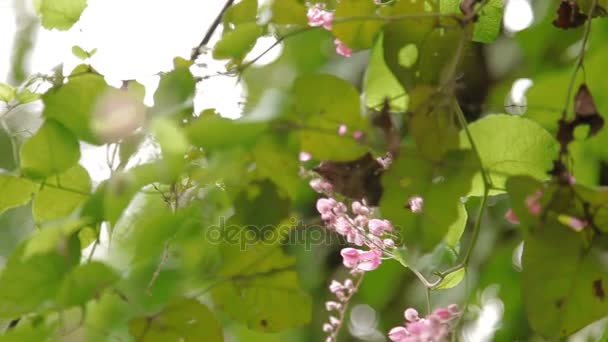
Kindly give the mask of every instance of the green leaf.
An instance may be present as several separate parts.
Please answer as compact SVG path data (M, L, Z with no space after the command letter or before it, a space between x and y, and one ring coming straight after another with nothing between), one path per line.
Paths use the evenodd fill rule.
M380 202L380 207L383 215L402 231L404 243L415 249L430 250L448 236L450 244L454 244L459 233L464 228L456 225L466 225L460 200L470 189L472 177L478 168L475 155L469 150L459 150L449 151L440 161L433 161L410 149L403 149L400 153L399 157L383 175L382 180L384 192ZM415 196L421 196L424 202L421 212L415 213L405 207L409 199Z
M120 277L112 268L100 262L92 261L75 268L69 272L63 281L57 295L57 300L59 304L66 308L72 306L81 305L94 298L98 298L104 289L112 285L118 281Z
M33 204L33 214L36 222L40 222L50 220L66 217L70 214L87 199L91 190L91 180L87 171L81 165L76 165L63 173L48 178L34 199Z
M192 106L192 101L194 97L196 82L190 70L191 62L180 58L174 58L174 70L162 75L159 85L154 95L154 106L151 110L151 115L173 115L183 113L190 117L193 111Z
M73 238L78 231L86 225L82 220L72 220L48 226L45 226L32 235L25 243L22 258L27 259L46 254L56 252L62 255L67 255L68 251L69 240Z
M299 288L296 273L293 269L294 259L284 254L279 246L261 245L248 246L247 250L241 250L237 244L225 255L225 263L219 271L218 275L222 279L228 279L212 289L212 297L218 308L226 312L236 320L247 325L250 329L267 332L275 332L304 325L311 320L311 300L307 293Z
M401 48L398 54L398 60L400 65L406 68L413 66L417 62L418 56L418 50L415 44L408 44Z
M379 32L383 25L383 21L379 20L360 20L344 22L340 22L336 20L333 24L332 33L349 47L355 49L366 49L372 47L374 40ZM363 0L340 1L337 6L334 14L336 18L346 17L367 16L374 16L377 8L373 1Z
M72 51L73 55L82 60L88 59L89 55L84 49L77 45L75 45L72 47Z
M292 199L296 197L298 188L301 181L299 174L299 164L296 158L296 153L288 149L285 143L279 139L273 137L269 135L264 135L255 146L253 150L256 166L260 176L265 177L271 180L286 192Z
M74 70L73 75L78 73L78 77L71 77L69 81L57 88L52 89L42 96L45 107L43 113L45 117L54 119L70 130L80 139L90 143L96 144L100 143L99 139L92 129L92 116L100 97L111 89L106 83L102 76L86 71L85 66L79 66Z
M20 151L21 166L25 174L34 178L45 178L62 172L77 164L80 157L80 147L77 138L66 128L54 120L47 119L38 132L23 144Z
M181 341L187 342L194 341L200 341L219 342L224 341L222 328L219 322L213 313L203 304L194 299L186 299L184 298L175 300L166 305L162 311L152 316L135 318L129 322L129 331L133 337L142 342Z
M273 0L271 7L272 15L271 22L282 25L299 25L303 26L307 25L307 8L300 3L296 0Z
M497 39L500 32L502 24L502 20L504 9L504 0L489 0L479 12L479 17L475 25L473 37L473 41L483 43L490 43Z
M2 189L2 196L0 196L0 214L9 209L27 204L31 200L32 196L38 189L39 185L24 178L21 178L6 174L0 174L0 189Z
M468 214L464 204L460 204L458 207L458 218L448 229L448 231L445 237L445 240L448 246L455 248L458 244L464 232L468 218Z
M190 145L188 140L185 135L184 131L171 120L164 118L158 118L152 122L151 127L156 139L160 145L163 157L163 161L166 163L170 177L177 177L182 170L186 162L185 155Z
M237 26L240 24L250 22L255 22L256 20L258 4L257 0L243 0L236 4L232 6L225 12L223 17L224 23L224 29L229 30L231 29L230 24Z
M548 178L547 172L551 167L551 161L557 156L558 145L554 138L545 130L533 121L519 117L501 114L497 115L490 115L470 124L469 129L476 144L484 167L487 171L493 187L498 188L490 190L492 195L504 192L505 184L507 178L512 175L528 175L542 180ZM479 172L474 178L473 186L469 195L474 196L481 196L483 192L483 181ZM471 146L463 130L460 134L460 144L463 149Z
M0 317L13 319L29 312L50 308L64 276L73 263L67 261L65 257L56 253L37 255L23 259L23 245L10 256L10 257L0 276Z
M417 110L410 113L408 125L408 130L415 142L416 148L422 156L438 162L448 150L457 148L459 139L458 128L455 124L454 116L451 110L445 107L428 108L422 108L417 102L430 103L429 99L434 90L430 87L420 86L411 91L411 107Z
M26 104L40 99L41 95L37 93L35 93L27 89L24 89L16 95L17 100L22 104Z
M448 289L452 288L456 286L464 279L465 273L465 268L460 268L460 269L447 275L434 289Z
M532 327L543 336L550 338L569 335L591 323L605 316L608 311L608 300L606 300L606 287L608 283L608 268L603 260L603 253L600 249L590 248L582 235L571 230L551 219L537 227L526 236L522 260L523 270L523 291L527 314Z
M41 17L42 25L47 29L57 29L63 31L70 29L80 18L82 12L87 6L87 0L34 0L34 6L37 12Z
M233 30L225 33L219 42L217 42L213 50L213 59L229 59L242 60L253 47L258 38L263 34L263 28L259 26L254 22L250 23L244 23L238 26Z
M235 120L219 117L201 117L196 120L186 127L186 133L190 141L197 146L205 148L219 148L239 145L243 144L247 145L255 143L258 137L262 134L267 131L269 127L268 123L262 122L249 122L241 120Z
M275 228L287 217L290 207L290 201L279 193L277 188L273 183L266 181L261 181L252 184L238 194L234 200L234 206L235 214L229 219L227 223L231 228L236 227L240 228L244 231L250 230L254 233L254 238L261 238L265 232ZM242 243L248 241L239 241Z
M43 341L47 341L52 340L54 333L55 328L54 324L49 325L41 324L40 323L35 325L32 323L26 322L28 323L21 323L15 327L12 328L1 335L0 336L0 342L20 342Z
M400 54L403 48L410 45L415 47L420 53L428 37L429 32L433 31L436 25L436 18L432 17L414 17L418 14L424 13L437 12L436 5L427 1L403 0L397 2L392 6L390 15L394 16L407 15L413 15L413 18L406 20L396 20L387 24L384 29L384 57L387 65L406 91L412 90L419 77L416 72L420 63L423 58L418 58L416 63L407 67L401 64L402 60Z
M346 160L351 160L359 157L367 151L366 147L353 138L352 134L357 131L366 132L369 125L361 113L360 98L356 89L346 81L331 75L305 75L296 79L293 89L295 105L295 118L301 120L303 126L298 133L300 138L301 150L309 152L317 159ZM348 128L348 133L344 136L338 135L338 128L345 124Z
M475 22L472 40L476 42L485 43L491 43L498 37L502 24L502 20L504 9L504 0L489 0L483 4L483 8L477 13L478 18ZM462 14L460 7L461 0L441 0L440 5L441 13L446 14L452 13L455 14Z
M366 106L378 110L382 108L385 98L389 98L391 111L398 112L405 112L408 107L408 95L388 68L384 60L384 55L383 38L381 35L377 40L372 50L368 67L366 74L364 87L365 91L365 98Z
M16 92L15 88L7 84L3 83L0 82L0 101L9 102L13 100L15 98Z

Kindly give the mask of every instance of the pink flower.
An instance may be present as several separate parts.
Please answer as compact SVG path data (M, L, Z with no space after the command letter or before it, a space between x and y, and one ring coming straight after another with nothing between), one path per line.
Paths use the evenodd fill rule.
M308 9L307 14L308 22L309 26L317 27L322 26L327 30L332 30L332 25L334 14L330 11L325 10L325 4L321 3L317 3Z
M310 160L312 159L312 155L310 153L303 151L302 150L299 154L299 159L301 162L305 162Z
M432 313L423 318L420 318L417 311L412 308L408 308L404 313L406 320L405 326L399 326L394 328L389 331L388 336L391 341L406 342L436 342L443 341L449 335L453 319L458 316L460 312L454 303L446 308L439 308Z
M413 322L419 320L419 314L416 309L412 308L409 308L404 311L404 316L407 321Z
M409 336L409 333L406 328L402 326L398 326L393 328L389 331L388 336L391 341L399 342L404 340L405 339Z
M390 249L395 247L395 243L394 240L390 239L385 239L384 238L383 243L385 247Z
M345 289L344 285L339 282L335 280L332 280L331 285L330 283L329 288L330 292L334 293L334 294Z
M422 197L418 196L413 196L408 199L408 203L407 205L412 212L415 213L419 213L423 210L423 206L424 202Z
M334 227L336 231L337 232L342 235L346 235L350 234L353 228L352 224L344 217L338 217L335 222Z
M344 124L341 124L338 128L338 133L340 136L344 136L347 132L348 131L348 127Z
M364 137L364 133L362 131L358 130L354 132L353 133L352 135L355 140L360 140ZM344 55L347 57L350 57L350 53L348 56ZM351 51L350 49L347 50Z
M580 231L589 225L588 221L584 219L580 219L575 217L570 217L568 220L568 226L570 226L574 231L578 232Z
M357 215L367 216L370 212L369 208L358 201L354 201L351 206L352 208L352 212Z
M526 200L526 205L530 214L537 216L541 213L542 209L542 206L539 200L541 199L543 195L542 191L538 190L533 194L527 197Z
M391 224L388 220L372 219L368 222L368 227L371 233L375 235L381 235L386 231L392 231L393 229L392 225Z
M339 310L343 307L342 306L340 303L333 301L328 301L325 303L326 309L327 311L338 310Z
M520 222L514 211L512 209L508 209L504 216L507 221L512 224L519 224Z
M315 178L310 181L309 184L313 190L319 193L327 193L332 191L333 190L333 186L328 182L320 178Z
M337 38L333 41L336 46L336 53L337 53L345 57L351 57L352 55L352 49L345 45L342 41ZM362 132L358 131L354 133L353 132L353 137L355 137L355 139L360 139L362 136ZM360 138L357 138L354 134L358 132L360 133L356 135Z
M343 248L340 253L343 258L343 263L345 267L350 268L356 268L358 264L360 259L360 255L358 250L353 248Z
M381 260L382 252L378 250L370 250L366 252L359 251L359 263L356 269L363 271L370 271L374 270L381 264Z

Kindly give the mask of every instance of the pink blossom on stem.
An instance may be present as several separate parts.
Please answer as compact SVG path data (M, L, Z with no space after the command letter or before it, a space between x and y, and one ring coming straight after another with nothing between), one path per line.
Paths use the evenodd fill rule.
M305 162L310 160L312 159L312 155L308 152L304 151L301 151L299 154L299 159L301 162Z
M538 190L538 191L531 195L526 198L526 205L530 214L537 216L541 213L542 209L542 204L541 206L540 199L541 199L543 195L542 191Z
M342 136L346 135L348 128L345 124L341 124L338 128L338 133L341 137Z
M397 342L434 342L443 341L449 334L452 328L451 324L461 313L456 305L452 304L446 308L438 308L432 313L423 318L420 318L417 311L412 308L408 308L404 313L406 321L404 326L398 326L391 329L388 334L389 340Z
M413 196L408 199L407 207L408 206L410 210L414 213L420 213L423 209L424 202L422 197L418 196Z
M360 251L359 260L359 264L357 265L357 269L363 271L368 271L375 270L381 263L381 257L383 253L381 251L373 249L365 252Z
M370 221L369 219L368 227L371 233L378 236L384 234L384 232L393 230L393 228L391 224L388 220L375 219L371 219Z
M355 140L360 140L364 137L364 133L362 131L358 130L356 131L354 131L352 135ZM347 57L350 57L350 53L348 56L344 55ZM350 49L349 50L350 52Z
M576 217L570 217L568 220L568 226L574 230L574 231L578 232L580 231L589 225L589 223L587 220L578 218Z
M343 263L345 267L350 268L356 268L359 262L360 257L359 252L357 249L351 248L343 248L340 253L343 258Z
M309 26L317 27L322 26L325 30L332 30L332 24L334 15L332 11L327 11L324 3L318 3L308 8L307 14L308 22Z
M336 47L336 53L337 53L345 57L351 57L352 55L352 49L350 48L338 38L335 38L334 43ZM359 139L356 136L355 139ZM354 132L353 135L354 137Z
M333 186L328 182L320 178L313 178L309 183L312 189L319 193L329 193L333 190Z
M512 224L519 224L520 222L512 208L508 209L504 216L507 221Z

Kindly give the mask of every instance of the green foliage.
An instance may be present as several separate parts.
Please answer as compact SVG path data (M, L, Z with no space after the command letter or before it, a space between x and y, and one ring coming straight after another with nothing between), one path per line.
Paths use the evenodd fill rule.
M328 75L312 75L300 77L296 80L293 87L294 105L294 115L301 123L302 127L298 128L301 146L301 150L309 152L316 158L320 159L343 160L353 159L360 156L366 151L365 147L352 137L352 133L356 131L366 132L368 129L367 122L361 114L359 95L356 89L349 83L334 76ZM342 136L338 135L338 129L341 125L347 125L349 135Z
M239 250L239 246L232 246L224 253L225 263L217 273L221 278L226 279L213 288L212 295L222 310L227 312L230 316L246 325L251 329L268 332L280 331L288 327L299 326L308 322L311 316L311 308L310 297L298 287L297 275L292 269L295 262L293 258L284 254L279 247L267 244L255 244L249 246L244 250Z
M44 178L64 172L76 164L80 157L80 147L77 138L67 129L59 123L54 120L46 120L42 127L38 131L35 135L24 143L20 151L21 166L25 174L34 178Z
M87 199L91 189L91 181L87 171L81 165L77 165L60 174L52 176L45 180L40 190L36 195L33 202L33 214L36 221L40 222L49 220L58 219L68 216L80 205Z
M111 88L112 69L93 67L105 57L73 45L72 55L86 62L64 76L62 67L26 78L21 67L28 52L19 33L9 83L0 85L0 342L57 340L120 341L325 341L329 314L344 321L335 342L364 337L347 335L358 330L362 303L372 306L382 336L392 326L403 324L403 309L456 303L465 310L453 328L472 327L477 315L502 302L502 319L488 340L564 339L606 315L608 192L606 188L608 130L600 127L608 112L608 83L603 71L607 54L606 0L566 2L543 0L532 2L535 21L530 28L514 33L501 28L505 1L415 0L321 0L318 5L302 0L230 1L210 34L221 35L196 62L175 57L172 70L158 70L160 81L151 106L144 106L144 85L124 80L121 89ZM340 250L346 247L383 250L381 265L367 273L344 313L324 310L327 300L337 300L326 289L330 283L359 277L344 270ZM332 226L319 196L343 202L353 223L365 231L365 210L352 202L365 200L372 218L389 220L393 228L380 237L366 229L367 245L357 246L342 239L348 226ZM244 86L240 113L220 113L212 108L194 111L199 83L232 76ZM44 28L66 30L79 20L87 0L33 0ZM82 143L102 145L108 150L109 178L97 183L79 163ZM533 80L522 116L503 115L506 92L519 77ZM274 62L244 61L261 36L277 40L263 54L280 51ZM572 140L557 124L562 115L568 120L595 121L593 136L578 127ZM324 20L333 16L332 30L312 26L306 15L325 10ZM208 77L206 57L225 61L226 72ZM349 59L336 55L336 38L358 52ZM584 81L593 99L578 97L576 90ZM310 185L323 186L323 194L314 194ZM449 339L463 336L455 329ZM589 339L584 331L574 339ZM344 215L338 206L331 213Z
M16 94L16 90L11 86L7 84L3 83L0 83L0 100L8 103L14 99Z
M33 193L38 189L38 185L26 179L6 174L0 174L0 187L3 191L3 195L0 199L0 214L6 210L26 204L30 201Z
M341 22L337 21L333 24L332 33L349 47L355 49L364 49L371 48L383 24L382 20L356 20ZM376 11L376 6L372 1L362 0L354 0L346 2L339 2L334 13L336 18L346 17L369 16L374 16Z
M487 171L493 188L491 193L496 194L503 191L506 179L512 175L529 175L541 180L549 178L547 173L551 166L551 162L557 155L558 145L554 138L537 124L524 118L500 114L488 116L470 125L469 129L478 148L483 166ZM475 177L470 195L480 197L483 193L483 182L480 172ZM466 138L465 133L461 131L461 147L469 148L470 144Z
M80 18L83 11L87 6L87 0L34 0L34 6L37 12L40 16L43 27L50 29L56 29L64 31L72 27Z
M102 76L91 71L87 66L81 65L74 69L68 82L50 90L41 97L45 106L43 114L47 118L55 120L67 128L80 139L93 144L100 143L99 139L93 131L92 126L92 116L99 98L110 89Z
M256 22L247 22L249 23L244 23L238 26L233 30L225 33L220 41L214 46L213 53L213 57L216 59L233 59L238 61L242 60L245 56L253 47L257 40L263 32L263 28L259 26Z
M180 340L185 341L206 341L215 342L224 340L222 329L219 323L211 311L203 304L193 299L184 299L177 299L168 304L162 311L152 316L147 317L135 318L129 322L129 330L132 336L138 340L147 342Z
M291 24L296 25L306 25L307 21L306 14L307 8L300 3L296 0L274 0L271 5L272 17L272 22L282 25L287 25Z
M380 207L384 216L392 221L394 225L402 229L404 242L409 246L426 250L432 249L449 234L452 244L454 241L452 230L461 231L466 219L462 214L460 199L469 191L473 175L476 169L475 156L468 150L454 151L448 152L442 160L436 161L429 160L419 153L409 149L401 152L400 157L384 175L382 181L385 191L380 203ZM405 208L408 200L415 196L421 196L425 202L422 212L415 213Z
M405 91L385 64L384 55L383 38L379 37L376 41L371 53L369 64L366 74L364 89L365 89L365 102L367 107L377 109L381 108L385 98L390 98L390 102L391 110L400 112L404 112L408 107L408 98Z

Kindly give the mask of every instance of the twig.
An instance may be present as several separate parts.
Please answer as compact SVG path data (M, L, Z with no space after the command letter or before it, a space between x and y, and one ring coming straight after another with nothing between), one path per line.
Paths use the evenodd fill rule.
M587 15L587 21L585 26L585 30L583 36L581 49L577 58L573 72L569 82L565 103L562 113L561 119L565 120L567 116L568 109L572 95L574 87L574 83L579 70L583 67L584 58L586 50L586 46L590 33L592 21L592 14L597 4L597 0L592 0L591 6Z
M219 13L208 29L205 35L201 41L198 46L193 49L190 60L193 62L200 56L202 48L208 44L210 40L220 23L224 14L228 9L234 2L234 0L227 0L224 6Z

